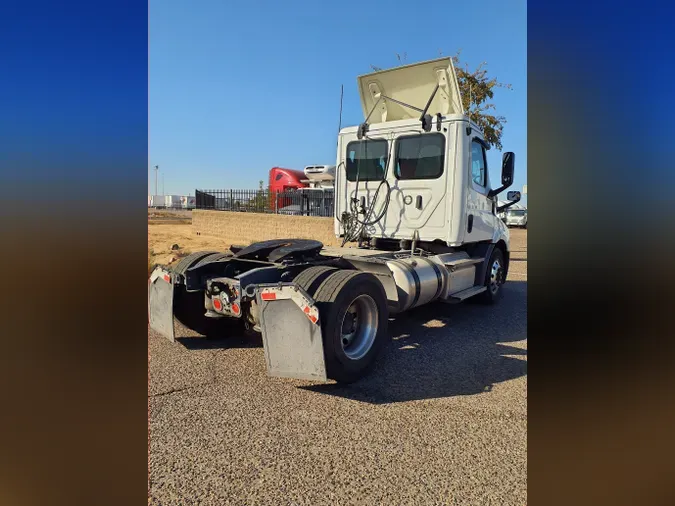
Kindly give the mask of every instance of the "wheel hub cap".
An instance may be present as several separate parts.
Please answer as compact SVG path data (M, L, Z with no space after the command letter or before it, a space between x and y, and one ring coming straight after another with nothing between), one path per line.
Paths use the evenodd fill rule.
M496 294L499 289L502 282L503 273L501 264L499 260L495 260L491 267L490 279L489 288L492 293Z
M377 333L378 317L378 310L374 300L368 295L363 294L355 298L349 306L343 317L341 328L341 342L344 353L349 358L356 361L366 355L373 345Z

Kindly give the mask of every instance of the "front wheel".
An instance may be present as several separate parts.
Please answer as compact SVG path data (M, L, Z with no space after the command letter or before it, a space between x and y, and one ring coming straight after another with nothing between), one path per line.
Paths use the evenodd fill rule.
M329 275L318 288L314 297L319 308L322 328L327 377L343 383L351 383L366 375L372 367L378 353L386 340L388 316L387 299L381 283L372 274L356 271L340 270Z
M486 274L484 284L487 289L476 297L481 302L487 304L493 304L501 298L502 288L505 281L505 266L504 257L501 249L495 247L491 255L487 265Z

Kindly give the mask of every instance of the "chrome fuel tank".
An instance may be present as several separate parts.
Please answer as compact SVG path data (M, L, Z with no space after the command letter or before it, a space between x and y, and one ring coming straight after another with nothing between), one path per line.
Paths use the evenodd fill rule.
M444 267L424 257L411 257L402 259L391 260L386 263L392 273L397 288L399 303L398 312L428 303L439 297L446 283L447 271Z

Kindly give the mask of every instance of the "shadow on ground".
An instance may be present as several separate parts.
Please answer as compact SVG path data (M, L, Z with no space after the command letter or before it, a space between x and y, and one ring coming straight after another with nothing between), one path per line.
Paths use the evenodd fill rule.
M401 314L390 320L389 329L392 340L378 360L371 374L356 383L348 385L327 384L302 387L308 390L370 403L379 404L477 394L491 390L494 384L524 376L527 372L526 350L508 344L526 339L527 310L527 282L509 281L505 286L502 301L493 306L465 303L454 305L435 303Z
M508 344L526 339L527 327L527 283L523 281L510 281L505 284L502 298L497 305L487 306L466 302L455 305L433 303L390 318L389 331L391 338L369 375L357 382L349 385L323 384L300 387L307 390L375 404L392 403L426 399L479 394L491 390L494 384L521 377L527 374L526 350ZM199 337L178 324L176 340L190 350L263 347L260 334L246 335L240 334L221 339Z
M176 341L189 350L222 349L245 348L255 348L263 346L262 339L260 334L245 334L241 331L237 334L224 338L207 338L194 333L184 327L176 321L176 335L181 337L176 337Z

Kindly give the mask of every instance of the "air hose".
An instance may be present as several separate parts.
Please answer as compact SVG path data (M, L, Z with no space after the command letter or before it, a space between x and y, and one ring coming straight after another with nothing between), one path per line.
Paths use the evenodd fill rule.
M358 200L358 194L360 179L360 163L357 164L356 183L355 196L350 201L350 209L351 213L345 212L341 222L345 231L342 246L344 246L347 242L359 240L362 233L365 227L377 224L386 214L390 202L391 188L387 178L389 168L391 160L391 153L389 153L382 178L375 192L374 196L367 209L363 209L364 219L362 220L358 219L359 211L357 208ZM372 215L381 189L385 184L387 186L385 201L382 209L375 219L370 219ZM369 138L366 136L365 145L365 151L367 159L367 143Z

